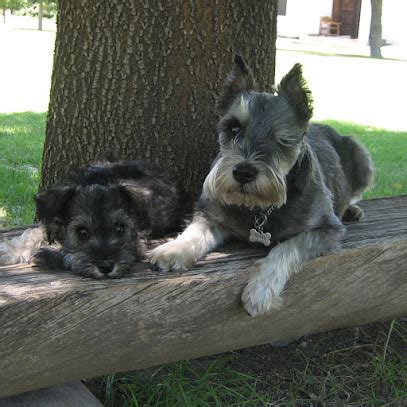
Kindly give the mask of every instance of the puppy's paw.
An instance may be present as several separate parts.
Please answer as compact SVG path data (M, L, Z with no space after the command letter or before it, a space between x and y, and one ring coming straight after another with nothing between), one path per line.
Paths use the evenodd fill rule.
M31 258L31 262L34 266L38 267L42 267L54 269L64 269L63 260L63 254L61 250L46 246L40 248L34 252Z
M185 271L192 267L196 262L197 260L194 253L191 249L191 243L185 241L181 241L173 240L175 241L168 242L158 247L151 252L150 257L151 265L153 269L158 269L161 271Z
M360 221L363 217L364 213L362 209L357 205L349 205L342 217L343 222L344 221Z
M282 300L280 296L281 291L276 283L275 274L266 269L267 263L264 259L256 262L256 267L257 272L250 278L248 283L244 289L241 297L242 303L248 314L252 316L260 316L265 314L274 309L280 309L282 304Z

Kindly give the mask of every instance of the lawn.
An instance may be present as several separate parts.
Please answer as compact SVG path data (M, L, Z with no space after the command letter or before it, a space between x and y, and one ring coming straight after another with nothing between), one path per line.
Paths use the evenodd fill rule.
M39 171L41 162L45 128L46 113L16 113L14 114L0 114L0 177L2 181L0 185L0 228L8 227L32 223L34 216L34 205L33 196L38 191L39 177Z
M3 181L0 186L0 227L12 227L32 223L34 216L34 207L33 196L37 191L38 187L46 118L45 113L14 113L12 114L0 114L0 176ZM343 134L353 135L365 145L372 155L375 167L375 186L365 194L365 198L372 198L407 194L407 132L392 131L349 123L328 120L323 122L329 124Z

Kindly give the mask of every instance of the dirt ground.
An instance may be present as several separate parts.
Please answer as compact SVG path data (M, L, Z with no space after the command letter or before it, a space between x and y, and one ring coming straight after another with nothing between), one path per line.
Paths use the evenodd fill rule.
M271 400L279 400L275 405L316 406L365 406L371 392L375 392L376 401L369 405L382 405L407 406L407 398L402 402L393 399L394 391L388 378L376 370L375 357L382 356L391 323L385 322L327 332L300 338L283 347L278 347L268 344L234 352L238 357L229 362L233 368L253 374L264 381L259 385L262 392L268 394ZM387 356L389 364L400 356L406 363L407 351L405 337L401 335L392 335L387 348ZM407 319L398 321L406 330ZM407 377L398 377L407 386ZM291 395L292 399L288 400L286 395ZM380 404L376 404L379 399Z

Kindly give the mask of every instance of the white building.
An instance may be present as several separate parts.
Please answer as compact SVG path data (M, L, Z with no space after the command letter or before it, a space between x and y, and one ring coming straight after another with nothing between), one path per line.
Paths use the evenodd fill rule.
M353 38L358 38L362 44L367 44L369 35L371 10L371 0L280 0L277 30L279 36L292 37L300 37L306 35L318 35L320 27L320 18L323 16L330 16L336 21L341 23L341 35L347 35ZM382 37L388 43L407 47L407 26L406 22L407 10L407 0L383 0L382 23Z

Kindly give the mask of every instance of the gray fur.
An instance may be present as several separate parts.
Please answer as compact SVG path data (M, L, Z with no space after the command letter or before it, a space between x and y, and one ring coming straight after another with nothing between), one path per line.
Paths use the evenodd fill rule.
M341 136L331 127L319 124L308 124L312 114L312 99L302 74L301 66L297 64L282 80L278 88L278 94L263 93L253 89L254 80L242 57L237 54L233 69L227 78L218 102L219 121L218 127L220 150L205 181L203 191L198 203L194 221L178 239L156 249L151 258L153 265L164 270L181 270L189 267L192 259L196 259L223 242L232 238L247 240L256 216L272 206L278 207L268 215L263 232L270 232L272 241L279 243L267 257L258 262L256 272L250 280L242 295L243 304L250 315L259 315L279 306L281 293L290 275L300 270L305 262L316 256L322 255L336 248L345 232L341 219L358 220L362 215L362 210L353 204L361 197L361 193L372 183L372 164L368 152L354 138ZM206 251L200 235L193 233L195 221L201 223L204 218L212 240Z

